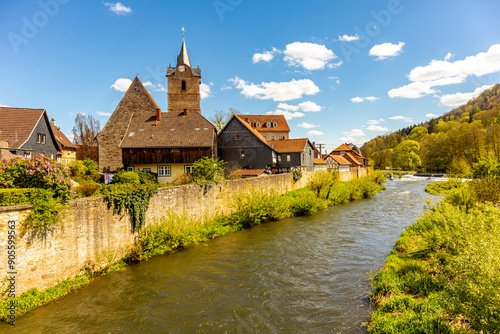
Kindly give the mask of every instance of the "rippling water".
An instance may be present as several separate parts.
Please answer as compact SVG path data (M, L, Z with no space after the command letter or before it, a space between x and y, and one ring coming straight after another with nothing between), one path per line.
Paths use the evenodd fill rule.
M289 333L365 333L361 323L368 320L371 309L368 298L370 289L368 279L370 271L379 269L402 231L422 215L425 200L431 196L423 191L428 180L409 181L395 180L386 183L388 189L372 198L326 209L312 216L286 219L261 225L188 248L171 255L157 257L96 279L89 285L57 301L37 309L18 319L15 329L7 325L0 326L0 331L22 333Z

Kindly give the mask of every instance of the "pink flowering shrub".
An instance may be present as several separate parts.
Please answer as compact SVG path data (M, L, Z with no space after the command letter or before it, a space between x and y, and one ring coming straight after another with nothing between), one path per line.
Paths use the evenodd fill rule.
M0 162L0 188L36 188L49 189L53 191L55 197L64 200L74 198L77 193L72 190L71 179L67 169L61 164L45 156L40 154L35 156L31 160L20 157L7 161L5 160Z

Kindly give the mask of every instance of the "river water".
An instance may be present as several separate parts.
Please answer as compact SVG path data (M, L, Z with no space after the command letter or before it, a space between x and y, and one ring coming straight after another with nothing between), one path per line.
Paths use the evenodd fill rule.
M367 321L372 310L368 297L370 290L368 279L370 271L379 270L403 230L422 215L426 199L432 197L423 191L428 180L401 180L387 181L387 190L371 198L329 208L307 217L284 219L237 232L185 249L174 254L156 257L146 262L128 266L124 269L95 279L92 283L63 298L20 317L15 328L4 324L0 325L0 332L31 333L365 333L362 322Z

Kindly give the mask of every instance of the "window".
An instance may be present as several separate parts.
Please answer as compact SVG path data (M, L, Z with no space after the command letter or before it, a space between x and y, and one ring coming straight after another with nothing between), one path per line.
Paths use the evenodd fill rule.
M271 124L268 120L266 123L266 127L269 128L271 127Z
M186 91L186 81L184 80L183 79L181 89L182 91Z
M255 121L255 126L256 128L260 128L260 123L258 120L256 123Z
M31 152L26 152L25 150L24 154L26 159L31 159Z
M51 159L54 159L54 153L51 153Z
M172 148L171 151L173 153L179 153L180 152L179 148Z
M147 153L148 151L148 149L143 149L143 153Z
M151 172L151 168L143 168L143 170L141 171L146 172Z
M245 150L240 150L240 157L241 159L245 159L246 158L246 154Z
M240 140L241 139L240 135L235 135L235 140Z
M193 173L193 166L184 166L184 169L186 174L190 174Z
M272 125L273 128L277 128L277 121L275 120L273 120Z
M165 165L167 166L158 166L157 172L158 170L158 176L171 176L171 166L169 165Z
M136 169L132 166L133 167L127 167L127 171L130 172L136 171L134 170Z
M284 136L279 136L279 140L283 140L284 138Z
M271 136L271 140L275 140L275 136Z
M290 162L291 161L290 156L291 155L287 155L287 162Z
M133 149L129 149L129 153L132 154L133 154L135 150Z
M278 161L281 162L281 155L278 155Z
M37 143L40 144L45 144L46 142L46 135L41 133L38 133L37 136Z

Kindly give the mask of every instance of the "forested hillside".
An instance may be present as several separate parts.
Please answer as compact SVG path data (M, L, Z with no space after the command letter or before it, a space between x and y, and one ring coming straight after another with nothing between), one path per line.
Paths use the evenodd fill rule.
M403 169L418 169L422 171L448 172L467 175L472 165L487 157L500 158L500 84L497 84L466 104L428 122L406 128L387 135L377 137L364 144L361 148L363 155L369 158L372 165L382 168L389 166L395 168L399 167Z

